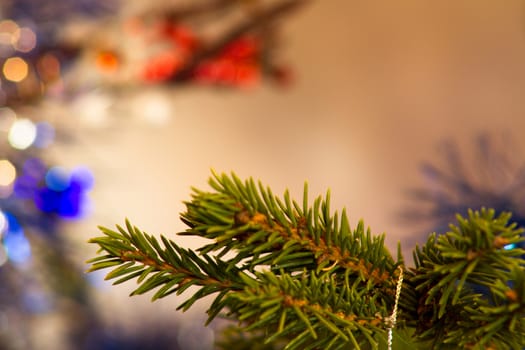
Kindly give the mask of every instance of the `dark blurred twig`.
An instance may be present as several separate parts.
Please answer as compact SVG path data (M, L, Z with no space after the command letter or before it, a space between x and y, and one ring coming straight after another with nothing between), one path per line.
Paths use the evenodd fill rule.
M191 78L191 74L198 65L205 60L216 55L230 43L237 38L249 32L262 28L278 18L287 14L295 10L309 2L311 0L285 0L276 3L269 7L258 11L254 11L254 15L236 25L213 42L203 47L193 55L192 59L187 62L171 79L172 82L181 82Z

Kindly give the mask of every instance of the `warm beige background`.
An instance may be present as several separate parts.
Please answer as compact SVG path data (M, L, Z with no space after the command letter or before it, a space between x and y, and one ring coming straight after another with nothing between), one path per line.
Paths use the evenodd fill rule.
M521 147L515 155L524 156L521 138L525 124L525 2L516 0L495 1L481 0L422 1L418 0L379 1L318 0L286 22L284 56L294 67L297 77L293 87L284 90L265 85L250 92L180 89L170 92L171 119L160 128L123 116L117 130L83 134L86 143L72 147L66 157L89 164L96 171L97 184L92 196L96 207L91 219L76 228L82 241L95 234L97 224L112 226L127 217L147 232L172 235L183 229L177 214L183 209L181 201L188 199L190 185L205 186L210 168L259 178L280 194L287 186L298 198L304 180L309 180L312 196L331 188L334 209L346 206L353 224L363 217L374 233L387 232L390 247L413 232L398 223L395 213L407 203L404 189L423 182L417 168L420 162L438 157L437 143L447 137L457 140L468 150L477 132L511 132ZM131 302L124 295L131 285L99 292L105 297L116 292L115 302L134 309L149 298L140 296ZM170 313L175 303L171 300L155 304L168 309ZM172 236L190 247L199 244ZM89 256L94 251L88 249L79 255Z

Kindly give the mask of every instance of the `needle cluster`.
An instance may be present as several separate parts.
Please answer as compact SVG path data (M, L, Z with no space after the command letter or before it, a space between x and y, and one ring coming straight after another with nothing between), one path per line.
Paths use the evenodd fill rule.
M509 222L510 214L495 215L491 210L471 211L468 218L458 217L458 224L442 235L431 235L426 244L414 250L415 267L406 267L399 248L395 260L384 244L384 235L375 236L360 222L352 229L345 211L331 213L330 193L309 203L307 184L301 202L293 201L287 191L281 199L260 183L250 179L243 181L234 175L212 174L210 191L194 190L181 218L188 228L181 235L204 237L211 242L194 251L184 248L167 237L149 235L128 222L114 230L101 227L102 236L89 240L100 247L99 255L91 260L91 271L112 268L106 278L117 284L134 279L138 284L132 295L154 291L152 300L185 292L190 287L189 295L179 307L184 310L206 296L213 296L208 312L208 323L220 314L237 320L240 328L271 346L287 349L382 349L387 347L386 339L394 306L398 276L401 269L404 274L394 339L394 348L514 349L525 346L525 282L523 249L506 249L522 241L519 230Z

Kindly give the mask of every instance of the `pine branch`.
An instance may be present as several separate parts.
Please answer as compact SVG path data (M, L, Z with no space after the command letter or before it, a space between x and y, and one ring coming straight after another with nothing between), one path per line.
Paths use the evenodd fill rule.
M524 269L525 261L522 257L525 251L521 249L505 249L523 241L520 235L522 229L516 229L516 224L509 225L510 214L505 213L496 218L493 210L482 209L480 212L469 211L468 220L458 216L458 226L452 226L450 231L438 237L431 235L427 243L421 249L417 248L414 254L415 267L411 281L412 287L419 295L417 310L418 316L413 318L419 340L432 340L436 344L454 344L464 349L475 344L481 348L516 349L525 344L525 294L523 294Z
M156 289L153 300L175 293L180 294L192 285L199 289L179 307L186 311L197 299L210 295L215 297L208 311L209 321L222 312L240 322L245 331L258 336L263 335L267 345L285 344L285 349L382 349L386 347L386 330L393 326L392 318L399 268L403 269L404 274L393 348L470 349L516 349L525 346L525 250L509 249L523 241L520 229L510 222L510 214L495 215L493 210L470 211L468 218L458 217L458 224L442 235L431 235L426 244L414 250L415 267L407 269L399 252L396 262L384 246L384 236L372 236L361 221L355 229L351 229L345 211L340 215L330 211L330 195L319 197L310 206L306 184L301 204L291 200L287 191L282 198L275 197L269 188L251 179L242 181L234 175L214 174L210 181L212 191L193 190L192 198L181 217L189 229L179 234L202 237L212 241L194 252L183 248L161 235L162 245L153 237L126 223L126 230L118 226L116 231L101 228L104 236L90 240L101 247L101 256L91 260L93 270L115 267L106 277L119 283L136 278L139 286L131 295L144 293Z
M249 320L247 330L267 330L272 335L265 341L270 342L281 337L293 336L286 348L301 349L307 344L313 349L331 349L337 344L351 343L357 348L370 346L375 349L378 345L377 337L384 334L386 315L382 314L385 310L373 300L377 295L370 295L366 289L360 290L355 288L347 277L343 288L339 288L336 276L328 271L319 275L313 274L299 278L283 273L278 277L271 272L257 273L257 278L245 281L247 286L243 292L236 292L233 296L247 306L238 310L240 321Z
M256 332L252 331L248 332L242 330L238 327L232 325L225 328L221 333L219 338L216 342L216 348L222 350L276 350L281 349L285 346L280 342L265 343L265 337L264 333Z
M208 311L211 319L227 307L229 313L252 329L276 329L277 333L269 341L283 337L290 338L288 349L297 349L306 341L315 348L336 348L342 344L375 349L384 330L384 320L390 313L395 291L395 270L398 266L384 247L384 236L373 237L361 222L355 230L351 230L345 211L341 216L330 213L330 198L316 198L312 209L308 203L308 193L306 185L302 206L291 200L287 191L281 201L260 183L256 185L252 179L243 182L235 176L216 175L209 181L215 192L205 192L194 189L193 201L186 203L187 210L181 218L190 228L181 234L205 237L214 241L199 250L200 256L163 237L164 247L160 247L155 238L127 224L127 231L118 226L118 232L101 228L106 237L91 239L108 254L92 260L92 270L116 266L106 279L120 278L115 283L137 278L140 285L131 295L141 294L160 286L153 300L175 292L180 293L192 284L202 288L182 306L186 310L197 298L216 292L218 296ZM320 291L304 294L305 290L315 290L322 286ZM256 272L266 268L266 273ZM284 326L284 319L291 321ZM308 332L300 328L307 326ZM280 315L277 319L274 312Z
M111 279L115 280L113 284L119 284L135 278L139 286L130 295L140 295L157 288L158 289L151 299L154 300L165 297L173 293L181 294L191 286L200 287L196 293L179 306L179 309L187 310L196 301L210 294L219 293L215 301L214 307L209 310L210 320L220 312L223 298L229 291L242 289L243 284L236 269L229 268L226 272L226 266L220 260L216 260L207 255L197 255L193 251L182 248L172 241L161 235L162 246L154 236L146 234L126 221L126 230L117 225L118 232L103 227L99 228L105 236L91 239L90 243L98 244L101 248L99 253L105 252L105 254L87 261L92 264L89 272L117 266L105 276L107 280Z
M318 197L310 209L308 201L308 188L305 183L302 206L291 200L287 190L282 200L273 195L270 189L250 179L243 182L232 173L231 177L215 174L209 183L216 192L205 192L194 189L192 202L186 202L187 210L180 218L190 227L183 235L194 235L215 240L198 250L203 253L217 252L220 257L235 249L236 257L229 261L230 266L236 266L242 261L244 268L252 271L257 265L269 265L274 272L283 269L289 272L306 269L319 271L333 267L334 272L344 273L347 269L353 275L368 283L379 285L384 283L391 284L394 279L393 274L397 267L384 245L384 236L372 236L370 230L365 231L362 221L352 232L345 210L339 215L330 212L330 193L328 192L325 199Z

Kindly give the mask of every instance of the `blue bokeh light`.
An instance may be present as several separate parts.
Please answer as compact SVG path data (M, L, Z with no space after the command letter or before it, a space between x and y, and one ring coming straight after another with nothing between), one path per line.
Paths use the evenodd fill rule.
M94 185L94 177L91 171L86 167L81 166L74 169L73 170L71 174L71 183L74 184L78 184L84 191L88 191L92 189Z
M43 188L39 190L34 199L35 205L42 211L46 213L51 213L56 211L60 198L60 192L54 191L48 188Z
M7 221L7 228L6 226L5 231L6 233L15 234L19 234L23 235L23 229L18 220L14 215L9 212L5 211L4 210L3 214Z
M9 260L15 263L25 263L30 259L31 255L31 249L30 244L28 240L25 235L22 227L15 216L8 212L4 212L4 215L7 219L7 228L6 233L3 239L3 244L7 254Z
M81 214L81 206L84 195L83 190L73 187L67 191L62 194L57 205L57 213L64 218L78 218Z
M37 133L35 140L33 144L36 147L40 148L44 148L50 145L54 141L55 135L55 130L52 125L46 122L40 122L36 124Z
M84 167L79 167L75 169L69 174L63 169L59 167L54 167L49 170L46 175L46 187L39 188L34 199L35 205L44 212L49 213L54 213L65 219L78 219L84 217L90 208L90 204L87 192L93 187L94 179L90 170Z
M39 180L43 178L47 170L47 167L41 159L37 158L28 158L24 163L22 167L23 173L28 176L36 180Z
M47 171L45 177L45 182L48 189L55 191L60 192L68 189L71 183L71 177L65 169L61 167L56 166L51 168Z
M31 257L31 247L29 241L23 233L12 233L10 230L6 236L5 236L3 241L7 254L9 260L15 263L20 264L27 262Z
M22 168L22 172L15 181L14 186L14 195L19 198L24 199L33 199L38 188L46 173L47 169L45 165L40 159L36 158L31 158L26 160L23 164Z
M79 219L83 217L90 211L91 203L89 200L88 193L94 186L94 177L91 171L87 167L83 166L76 167L70 173L64 168L59 166L55 166L48 169L40 159L36 158L30 158L24 162L22 174L16 179L14 187L14 193L17 198L31 200L38 209L46 214L55 214L64 219Z
M29 199L33 198L38 184L38 181L34 178L25 174L18 177L15 182L14 187L14 193L16 197L23 199Z

